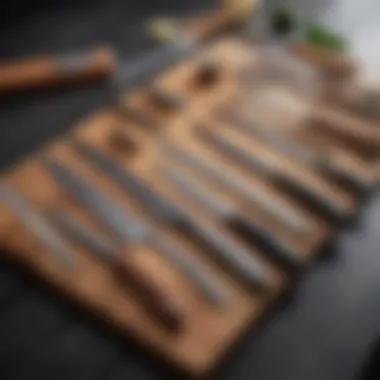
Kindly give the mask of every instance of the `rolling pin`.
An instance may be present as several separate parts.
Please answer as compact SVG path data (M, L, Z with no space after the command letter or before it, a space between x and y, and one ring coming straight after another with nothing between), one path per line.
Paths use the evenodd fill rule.
M116 56L109 48L103 47L99 47L91 50L74 53L70 53L53 56L38 56L19 60L0 63L0 93L25 91L40 88L53 87L68 84L80 83L98 80L111 76L116 69Z

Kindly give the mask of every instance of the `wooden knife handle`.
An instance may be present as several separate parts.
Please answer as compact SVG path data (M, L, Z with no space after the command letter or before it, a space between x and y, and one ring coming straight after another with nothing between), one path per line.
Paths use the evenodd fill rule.
M322 47L315 46L308 43L299 42L289 46L288 51L297 57L317 67L325 76L330 77L351 78L357 71L357 66L355 62L342 54L332 52Z
M221 10L208 14L198 19L192 21L187 24L184 29L185 33L190 36L196 39L203 40L207 40L215 35L231 28L238 25L250 16L245 13L241 12L234 12L220 11Z
M327 108L322 108L313 110L310 115L310 121L318 126L343 138L350 141L352 143L373 149L378 149L380 142L380 131L371 125L371 123L361 120L353 115L349 115L337 110Z
M183 324L185 315L183 305L179 303L177 299L163 285L163 283L152 277L152 273L137 260L138 252L130 252L120 254L115 266L120 277L124 281L133 288L141 299L145 306L165 328L172 332L178 332Z
M361 190L365 191L370 189L374 186L375 180L373 175L371 171L366 168L366 164L354 158L343 153L333 153L330 157L326 163L327 168L334 174L338 174L338 176L343 174L346 179L350 179L351 183L355 183L357 187L359 186Z
M31 58L27 58L23 60L0 63L0 92L24 91L41 87L48 87L60 85L66 83L84 82L104 78L110 76L115 71L116 65L116 58L114 53L109 49L105 47L101 47L93 50L76 53L63 54L58 56L43 56Z

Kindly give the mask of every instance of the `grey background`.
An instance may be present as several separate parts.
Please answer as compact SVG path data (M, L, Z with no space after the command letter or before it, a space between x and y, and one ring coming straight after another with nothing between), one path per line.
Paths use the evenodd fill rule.
M259 329L252 329L216 375L217 379L241 379L276 380L280 379L329 380L353 379L357 378L380 333L380 197L376 195L369 199L362 214L354 226L339 233L332 259L320 261L300 282L295 296L287 306L278 311ZM135 348L134 344L123 339L90 316L69 303L59 299L42 283L2 257L0 269L0 379L7 379L161 379L177 376ZM133 54L149 46L142 24L148 13L181 13L211 6L213 2L201 1L113 1L36 3L26 9L20 0L14 4L10 19L3 13L4 20L0 27L0 56L5 57L86 46L101 41L111 43L119 48L125 56ZM73 122L107 100L110 90L107 86L96 85L76 91L46 92L10 99L0 99L0 164L4 168L49 138L70 128ZM354 53L372 69L380 69L380 50L377 46L377 37L380 3L376 0L348 1L321 1L300 2L303 14L316 17L336 26L351 38Z

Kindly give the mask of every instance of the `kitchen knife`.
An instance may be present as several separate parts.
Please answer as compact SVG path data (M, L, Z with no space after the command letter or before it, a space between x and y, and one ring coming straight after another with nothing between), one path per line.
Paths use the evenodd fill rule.
M298 267L302 262L302 254L289 248L287 244L280 238L257 222L245 215L244 210L240 210L234 201L226 197L222 197L211 192L205 185L190 179L190 176L185 176L177 170L173 170L166 165L161 164L158 169L160 175L170 183L180 192L184 194L200 206L208 210L217 217L229 224L237 226L241 226L255 239L269 250L279 260L294 267Z
M282 184L293 193L300 198L305 200L330 218L338 220L345 216L345 210L343 206L327 198L325 194L318 188L310 187L306 184L299 182L295 179L287 176L287 174L281 172L272 167L264 158L243 151L233 143L214 131L202 126L196 129L196 135L200 140L216 149L220 154L227 155L237 163L251 172L262 175L265 178L277 181Z
M177 204L167 199L137 176L120 165L109 156L93 147L83 141L76 140L73 143L74 148L85 158L107 176L116 182L146 210L151 215L157 220L180 229L185 229L190 232L217 253L217 257L226 263L243 279L248 283L263 288L270 287L272 279L265 269L259 262L255 260L250 251L244 247L222 230L192 216Z

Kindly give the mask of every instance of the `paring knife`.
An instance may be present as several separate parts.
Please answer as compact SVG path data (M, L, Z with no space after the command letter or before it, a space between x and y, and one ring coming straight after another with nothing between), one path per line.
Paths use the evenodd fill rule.
M267 129L257 121L247 119L237 114L233 110L229 110L224 108L220 108L215 112L215 116L223 122L237 130L254 139L258 139L278 150L282 153L316 168L320 167L343 181L348 183L360 190L366 191L371 187L370 183L353 172L353 171L334 163L334 159L339 157L333 157L329 154L323 156L318 152L310 148L305 148L296 142L285 138Z
M202 126L195 128L195 133L200 140L216 149L220 154L224 154L229 156L236 162L252 172L262 175L266 178L272 179L281 183L289 190L297 196L302 199L313 205L328 217L335 220L339 220L346 216L346 211L343 206L327 198L325 194L321 193L319 189L310 187L290 177L274 168L263 158L243 151L234 144L214 131Z
M4 182L0 184L0 201L7 205L19 219L34 235L42 244L48 248L50 253L53 255L65 265L73 268L76 264L76 259L73 251L58 232L54 230L45 218L40 214L19 194L15 188Z
M254 238L266 247L274 256L278 260L293 267L299 267L303 261L303 255L293 250L277 236L259 223L245 215L243 210L240 210L236 203L232 200L215 194L206 186L190 179L190 177L178 172L178 170L174 170L166 165L160 164L158 168L159 173L180 192L200 205L222 220L232 225L241 226Z
M129 282L139 294L146 307L165 328L173 332L180 330L183 325L185 317L185 311L182 304L162 287L162 284L154 280L149 273L140 264L138 260L139 248L132 245L137 245L146 239L148 231L137 223L119 207L110 200L106 198L90 184L84 181L81 177L65 167L54 159L49 157L44 157L42 163L45 168L52 177L81 205L96 216L114 233L119 237L122 242L126 241L130 246L130 251L126 254L119 254L117 258L114 262L118 273L124 280Z
M131 196L138 201L141 206L157 220L172 226L180 230L184 229L208 246L217 254L217 258L229 265L230 269L235 271L240 278L250 285L266 289L272 287L272 278L263 265L253 258L252 253L237 241L231 237L224 231L206 222L198 220L178 205L168 200L154 189L137 176L120 165L109 156L86 143L82 141L76 140L73 144L74 148L85 158L107 176L118 184Z
M306 218L295 210L292 206L283 199L278 197L274 197L269 193L249 183L242 177L237 175L226 168L218 165L206 158L199 155L192 154L184 149L180 149L171 143L166 142L162 143L163 151L170 156L195 171L202 176L204 180L210 180L228 188L235 192L247 201L259 206L279 222L301 233L310 233L311 227Z

